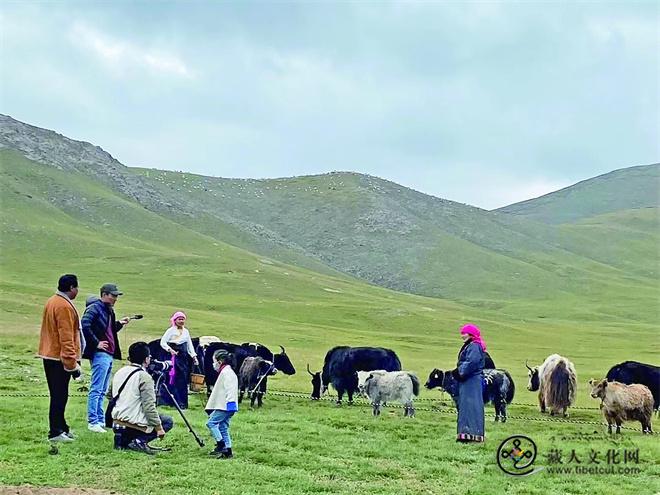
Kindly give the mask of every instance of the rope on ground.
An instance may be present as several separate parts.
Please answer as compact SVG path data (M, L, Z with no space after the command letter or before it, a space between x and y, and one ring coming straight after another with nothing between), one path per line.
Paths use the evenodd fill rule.
M507 414L507 420L512 419L522 421L557 423L600 426L607 426L607 423L602 422L560 418L540 417L535 417L512 415ZM443 408L435 406L436 407L415 407L415 411L424 411L456 416L457 412L456 408ZM292 392L270 391L267 394L291 398L309 399L309 395ZM367 406L371 408L371 403L362 399L354 399L354 404L363 407ZM327 395L318 400L325 401L336 402L336 396ZM396 408L404 408L399 404L388 404L387 407ZM491 418L495 418L495 415L491 413L486 413L484 417ZM633 430L637 429L625 426L621 426L622 429Z
M538 408L539 406L538 404L513 402L507 405L522 406ZM571 406L571 409L582 410L587 410L600 411L599 407L572 406ZM415 398L415 402L436 402L443 399L433 398ZM291 393L295 394L299 392L281 390L277 390L274 392L283 393ZM333 397L337 397L332 395L328 394L328 396ZM267 392L271 394L271 391Z
M511 419L522 421L571 424L601 426L607 426L607 423L602 422L559 418L522 416L507 414L507 420ZM436 406L430 407L416 407L415 411L423 411L455 416L457 412L455 408L444 408ZM295 392L281 391L272 390L267 392L268 395L309 400L309 395ZM49 394L8 393L3 393L0 397L25 398L49 398ZM371 407L371 403L361 398L354 399L354 404L363 407ZM336 396L326 395L318 400L329 402L336 402ZM77 393L78 394L69 394L69 397L85 398L89 395ZM387 404L391 408L404 408L399 404ZM620 428L628 430L636 430L638 429L622 425ZM495 415L491 413L486 413L484 417L495 418ZM573 407L576 409L595 409L593 408L583 408ZM528 405L522 404L512 403L511 405ZM425 399L429 401L432 399Z

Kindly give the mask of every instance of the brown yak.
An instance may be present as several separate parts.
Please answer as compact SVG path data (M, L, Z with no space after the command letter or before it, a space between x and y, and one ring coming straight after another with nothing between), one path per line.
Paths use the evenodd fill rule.
M642 427L642 433L652 434L651 422L654 400L649 388L640 384L627 385L614 381L609 383L606 378L598 381L592 379L588 382L592 386L591 396L602 400L601 407L604 417L608 424L608 432L612 434L612 425L616 423L616 433L620 433L621 422L628 420L640 420Z

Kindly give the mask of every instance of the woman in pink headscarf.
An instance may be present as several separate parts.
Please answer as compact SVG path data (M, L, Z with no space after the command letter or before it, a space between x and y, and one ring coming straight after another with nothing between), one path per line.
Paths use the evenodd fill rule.
M458 399L457 442L485 442L485 432L484 408L482 382L483 378L482 373L485 362L486 345L482 338L480 330L475 324L466 324L459 330L464 343L459 352L457 368L451 372L459 383L458 390Z
M160 340L160 344L163 349L171 354L172 358L172 364L167 381L168 388L172 393L180 407L184 410L188 405L188 386L190 379L191 361L197 366L199 364L189 331L184 325L187 317L183 312L177 310L170 319L171 326L167 329ZM160 398L159 402L166 405L175 406L167 393L160 393Z

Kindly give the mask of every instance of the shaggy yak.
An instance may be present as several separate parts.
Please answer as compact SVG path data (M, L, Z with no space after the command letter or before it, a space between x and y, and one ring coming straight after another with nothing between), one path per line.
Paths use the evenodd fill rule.
M553 354L547 357L545 361L539 366L532 368L525 364L529 372L529 378L528 391L538 391L539 406L542 413L546 411L546 407L550 408L550 415L562 413L564 417L568 417L568 407L574 404L577 386L577 376L574 365L567 359L557 354Z
M608 382L606 378L598 381L592 379L588 382L592 386L591 397L602 399L601 406L604 417L608 424L608 432L612 434L612 425L616 423L616 433L620 433L621 422L628 420L640 420L643 433L652 434L651 420L653 412L654 400L650 390L646 386L639 384L628 385L617 382Z
M258 407L262 407L263 401L263 397L267 388L267 377L276 374L277 370L271 361L266 360L258 356L256 357L246 357L243 361L238 374L239 384L239 395L238 402L241 403L247 390L251 403L251 407L253 407L256 399Z
M419 379L414 373L406 371L394 371L377 370L373 371L358 371L358 375L359 391L371 401L373 408L373 415L376 416L380 415L380 408L383 403L397 401L404 405L404 417L414 417L415 411L413 404L413 398L419 395L420 385Z
M660 367L634 361L626 361L613 366L608 372L606 377L609 382L615 381L625 384L639 384L647 386L654 398L654 408L660 413Z

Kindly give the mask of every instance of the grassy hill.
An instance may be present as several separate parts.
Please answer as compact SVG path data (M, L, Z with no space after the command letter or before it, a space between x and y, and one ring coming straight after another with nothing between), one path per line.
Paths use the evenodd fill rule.
M498 307L510 306L521 300L544 300L549 295L567 294L567 300L587 294L594 299L612 299L606 294L621 293L621 284L627 285L642 298L646 307L653 304L657 285L650 272L623 274L612 257L602 256L600 245L582 245L583 235L578 231L563 231L557 228L432 197L374 177L351 173L340 173L276 180L231 180L174 172L139 169L164 195L185 195L195 211L208 212L209 216L221 211L246 223L266 226L307 254L341 271L383 286L415 293L451 298L469 304L487 304ZM652 249L657 239L656 231L650 230L645 242L646 250L630 252L629 259L640 266L653 265L658 258ZM627 240L620 236L616 244L623 250L627 250Z
M583 181L573 185L537 198L517 203L498 209L498 211L551 224L574 222L586 218L624 210L644 208L657 208L660 204L660 164L643 165L621 169Z
M570 229L528 220L508 213L493 212L429 196L378 178L354 173L336 173L314 176L265 180L213 178L184 173L127 168L98 147L0 116L0 144L55 168L84 175L95 184L101 184L120 197L192 232L284 263L339 277L341 272L387 288L453 300L477 307L496 308L514 313L531 310L529 304L542 304L550 295L567 314L580 314L586 307L609 310L605 314L652 321L658 317L657 302L660 292L656 278L660 256L657 251L657 229L653 229L653 216L659 210L630 212L631 218L641 218L634 236L629 236L621 229L582 224ZM90 207L84 201L84 188L70 191L70 203L83 211ZM618 198L632 196L630 188L622 187ZM602 242L587 242L592 234ZM59 201L55 194L50 202Z
M493 461L497 445L507 436L523 432L535 438L543 458L551 448L575 449L585 457L592 447L603 454L610 448L640 448L642 473L633 477L565 477L543 473L523 481L525 493L544 494L640 493L640 485L657 491L659 446L655 440L626 429L622 440L610 440L596 424L548 422L532 406L535 394L525 391L525 358L535 363L556 351L574 360L579 374L578 405L573 420L599 423L600 414L584 383L590 376L602 376L612 364L628 359L653 362L660 351L657 335L657 307L648 304L656 295L651 271L626 269L615 246L600 250L601 260L582 255L571 265L554 256L561 248L538 249L540 242L530 233L523 244L537 257L534 265L447 234L444 253L454 252L447 281L474 272L474 294L465 302L395 292L362 282L324 266L323 273L289 264L229 244L228 230L217 236L205 231L211 222L154 212L164 194L152 176L146 184L155 199L147 204L120 186L130 171L100 180L85 165L76 170L26 159L24 151L0 150L0 375L0 415L11 427L0 432L0 485L91 486L120 493L143 493L146 485L165 494L189 492L296 494L300 493L457 494L469 491L487 495L520 490L520 480L505 478ZM511 420L503 425L487 420L487 444L474 448L454 445L455 416L430 410L432 403L420 402L417 419L408 422L389 412L374 420L365 407L335 408L329 403L269 396L263 411L242 410L234 420L235 461L222 465L196 447L174 411L177 426L164 442L175 450L156 459L110 452L111 440L86 432L84 398L72 396L67 415L80 440L63 448L59 456L48 456L45 439L47 398L5 397L14 394L47 392L40 361L34 359L43 302L53 291L58 276L66 272L78 273L81 284L80 311L86 294L94 293L103 282L116 281L125 292L117 306L118 314L144 313L146 319L133 322L119 335L122 345L160 337L173 310L186 310L193 335L216 335L229 341L259 341L270 346L284 344L299 372L292 377L273 377L270 388L306 394L311 390L305 364L320 368L325 351L333 345L379 345L394 348L405 366L424 378L433 367L453 368L460 343L456 330L463 321L476 321L482 328L495 363L511 372L517 385L516 405L510 407ZM645 259L657 235L650 231L655 219L632 210L549 231L559 239L572 239L579 247L589 243L579 237L589 228L594 243L638 237L630 258ZM542 275L527 283L529 296L511 289L516 302L505 304L510 292L488 299L495 289L477 290L480 270L491 270L493 280L482 280L505 289L508 262ZM201 397L192 397L188 418L206 439ZM571 279L584 294L543 286L555 270L557 280ZM589 442L560 439L564 435L591 435ZM422 391L422 399L440 400L438 392ZM99 477L98 465L109 466L108 476ZM363 200L360 190L353 197L357 205ZM460 254L473 244L471 257ZM549 226L533 226L546 233Z
M627 359L654 360L658 352L656 324L617 317L605 317L585 307L579 316L561 307L555 298L533 304L534 312L512 315L484 307L471 307L445 300L393 292L342 276L330 276L295 267L236 248L159 216L81 173L60 170L27 159L12 150L0 150L0 243L0 330L1 416L11 427L0 432L0 485L83 486L127 494L143 493L145 484L166 495L185 492L303 494L319 493L412 494L462 494L467 490L485 495L520 490L520 480L506 478L493 462L496 446L508 436L523 432L535 439L540 450L540 466L550 449L574 449L584 457L592 448L604 454L610 448L640 448L642 472L634 477L562 476L543 473L525 480L525 492L548 495L605 493L615 487L619 494L639 494L639 486L657 487L658 466L651 461L660 455L657 441L626 429L622 441L611 441L596 424L600 415L584 384L590 376L602 376L611 364ZM397 408L374 420L365 406L336 408L327 402L311 403L307 399L267 396L263 411L241 410L233 423L236 460L221 464L196 447L174 410L177 425L164 442L174 450L155 459L129 453L110 453L111 440L86 431L84 397L71 397L67 416L80 440L62 448L59 456L48 456L45 438L47 398L11 396L7 394L45 394L46 386L40 362L35 359L42 303L52 293L57 276L68 271L80 275L82 297L75 302L81 311L84 296L108 281L116 281L125 292L117 306L119 314L144 313L146 319L131 323L119 336L124 348L134 341L160 337L174 309L186 310L193 335L212 334L231 341L260 341L271 346L285 345L299 373L271 379L270 388L307 394L311 389L304 365L320 368L325 350L336 344L389 346L397 351L404 365L424 378L433 367L453 368L459 344L457 325L470 319L481 325L496 364L510 370L517 384L516 404L509 407L510 420L504 425L487 420L488 443L478 448L454 445L455 418L452 412L437 413L430 406L448 407L437 392L422 391L422 400L415 420L404 421ZM525 358L537 363L553 351L566 355L575 362L579 374L578 405L595 409L575 409L571 419L588 423L549 423L532 406L535 394L525 391ZM192 397L187 417L205 439L203 397ZM98 477L98 465L107 465L111 476ZM578 438L590 434L588 445ZM564 434L579 440L560 440Z

